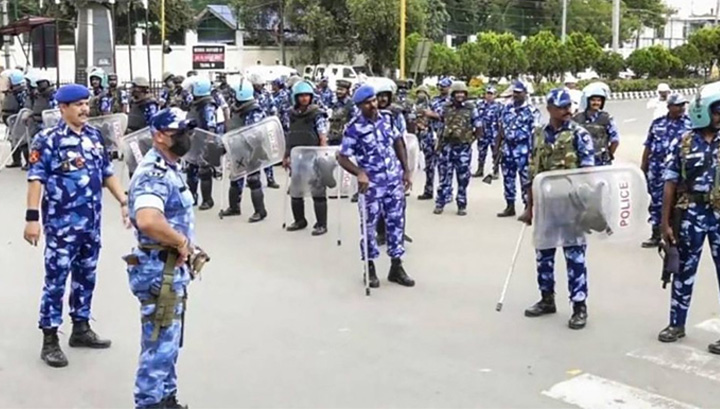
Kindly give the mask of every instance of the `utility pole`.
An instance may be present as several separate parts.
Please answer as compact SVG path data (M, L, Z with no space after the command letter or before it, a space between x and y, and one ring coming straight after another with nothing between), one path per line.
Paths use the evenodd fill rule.
M7 26L9 24L8 9L8 0L1 0L2 2L0 5L0 12L2 15L2 22L3 26ZM10 59L9 40L9 36L4 36L4 42L3 51L5 63L5 68L8 69L10 68Z
M621 0L613 0L612 30L613 31L612 44L612 48L615 53L619 52L620 32L620 6Z
M405 79L405 47L406 25L406 0L400 0L400 47L399 58L400 58L399 65L399 79Z
M562 32L562 36L561 36L563 44L565 43L565 39L567 38L567 0L563 0L563 15Z
M715 26L717 26L719 22L720 18L720 0L717 0L715 11Z
M282 58L282 62L284 66L287 65L286 58L285 40L284 29L284 16L285 0L279 0L279 36L280 36L279 40Z
M165 0L161 0L161 75L165 76L164 75L165 71L165 40L166 36L165 17Z

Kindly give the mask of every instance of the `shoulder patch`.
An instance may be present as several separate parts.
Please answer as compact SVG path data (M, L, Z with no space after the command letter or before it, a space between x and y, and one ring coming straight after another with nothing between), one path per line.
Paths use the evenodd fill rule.
M147 175L152 178L162 178L165 176L165 172L166 171L155 168L157 169L153 169L147 172Z

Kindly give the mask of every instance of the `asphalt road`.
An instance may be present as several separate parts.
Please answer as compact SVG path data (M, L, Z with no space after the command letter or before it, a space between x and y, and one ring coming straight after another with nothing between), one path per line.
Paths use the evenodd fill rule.
M408 233L416 240L407 246L406 269L418 282L414 289L401 288L384 280L390 262L384 254L377 265L383 285L369 297L364 296L359 258L357 210L347 201L342 201L341 218L337 218L338 201L330 201L330 235L312 238L309 231L290 233L282 232L282 191L267 191L268 220L252 226L245 221L251 212L248 192L244 192L243 217L220 221L214 212L197 212L197 241L213 256L202 281L191 285L185 339L179 362L180 399L197 408L242 407L355 407L534 407L631 408L720 407L720 358L706 353L706 345L720 337L718 286L707 247L702 259L685 340L671 345L660 344L655 338L668 321L669 293L660 287L661 262L656 252L632 243L592 242L589 247L589 325L581 332L566 328L570 312L563 262L558 252L557 293L559 314L528 320L522 311L538 299L530 229L526 234L503 312L494 311L521 227L519 221L495 218L504 205L500 181L488 186L474 179L469 190L469 216L457 217L451 205L442 216L432 215L432 204L414 200L424 177L418 173L417 187L408 206ZM39 360L41 341L37 320L43 277L42 247L32 248L22 241L25 183L20 170L0 171L0 300L0 407L130 407L139 347L139 305L130 293L122 257L133 245L132 233L121 228L118 206L108 199L104 213L103 246L93 307L94 329L114 341L111 350L89 351L67 348L70 324L63 324L61 340L71 364L65 369L50 369ZM650 114L643 101L609 102L621 131L620 160L639 163ZM336 245L339 220L342 224L342 246ZM216 198L223 194L216 185Z

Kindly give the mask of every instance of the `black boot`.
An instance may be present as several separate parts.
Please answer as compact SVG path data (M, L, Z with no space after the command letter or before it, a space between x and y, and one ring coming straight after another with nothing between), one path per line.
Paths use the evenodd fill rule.
M188 405L183 405L179 403L175 394L173 394L163 399L162 404L164 409L188 409Z
M492 180L498 180L499 178L499 172L494 172L492 175Z
M252 223L259 222L267 217L267 213L264 202L264 194L262 189L252 189L251 192L251 199L253 204L254 210L254 214L249 218L249 222Z
M220 211L220 217L230 216L234 216L241 215L240 200L241 202L241 193L239 189L235 184L231 183L228 194L228 208Z
M21 160L22 155L19 146L12 155L12 163L6 166L6 168L20 168L22 165L22 158Z
M386 231L386 226L384 218L383 218L381 214L380 217L377 223L376 228L376 241L378 246L382 246L386 245L387 240Z
M515 206L513 202L507 202L507 206L502 212L497 214L497 217L512 217L516 215Z
M442 214L444 210L444 208L436 205L436 206L433 211L433 214L438 215Z
M529 308L525 310L525 317L538 317L543 315L556 313L556 307L554 297L554 293L550 292L544 292L545 291L541 292L541 300Z
M188 178L188 188L192 195L194 200L193 206L197 206L198 204L198 184L197 180L194 180L190 178ZM132 174L131 173L130 178L132 178Z
M316 216L316 221L317 221L311 234L313 236L319 236L323 235L327 233L327 213L328 215L327 198L313 198L314 211Z
M305 229L308 225L306 218L305 220L304 199L302 198L291 198L291 208L294 219L294 221L291 225L287 226L286 230L290 232Z
M417 199L420 200L431 200L433 199L433 195L432 193L424 192L424 193L418 196Z
M369 282L368 286L371 288L379 288L380 286L380 282L377 276L374 261L372 261L372 260L368 262L369 267L368 278Z
M111 347L111 340L102 339L91 329L87 321L77 321L73 323L73 328L71 336L69 340L69 345L72 347L84 347L96 349L103 349Z
M357 203L359 199L359 195L356 191L356 193L352 195L351 200L352 203Z
M412 287L415 285L415 281L407 275L402 265L402 261L398 258L396 259L392 259L391 263L391 267L388 276L388 281L397 283L397 284L408 287Z
M457 215L462 216L466 216L467 214L467 212L466 207L459 207L457 211Z
M57 334L57 328L51 328L49 329L43 329L43 343L41 351L41 358L48 366L58 368L68 366L68 361L65 355L59 345L59 340Z
M642 248L656 248L659 246L660 242L660 228L653 225L652 229L652 233L650 238L641 244Z
M570 329L578 330L583 328L586 326L587 318L587 307L585 302L575 302L573 305L573 314L569 320L568 325Z
M665 343L670 343L675 342L679 339L685 337L685 331L684 327L676 327L669 325L659 333L658 338L659 341Z
M484 164L479 164L477 169L475 173L472 174L472 177L475 178L480 178L484 176Z
M267 187L271 189L279 189L280 187L280 186L274 179L268 178L267 183Z
M709 345L708 346L708 350L710 353L720 355L720 340L717 341Z
M214 206L214 202L212 196L212 179L204 179L200 181L200 188L203 201L198 210L206 210L210 209Z

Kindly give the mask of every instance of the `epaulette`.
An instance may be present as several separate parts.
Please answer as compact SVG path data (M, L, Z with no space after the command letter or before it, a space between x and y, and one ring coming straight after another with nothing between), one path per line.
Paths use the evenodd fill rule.
M166 163L159 155L155 161L152 169L148 171L147 175L150 177L160 178L164 177L168 168Z

